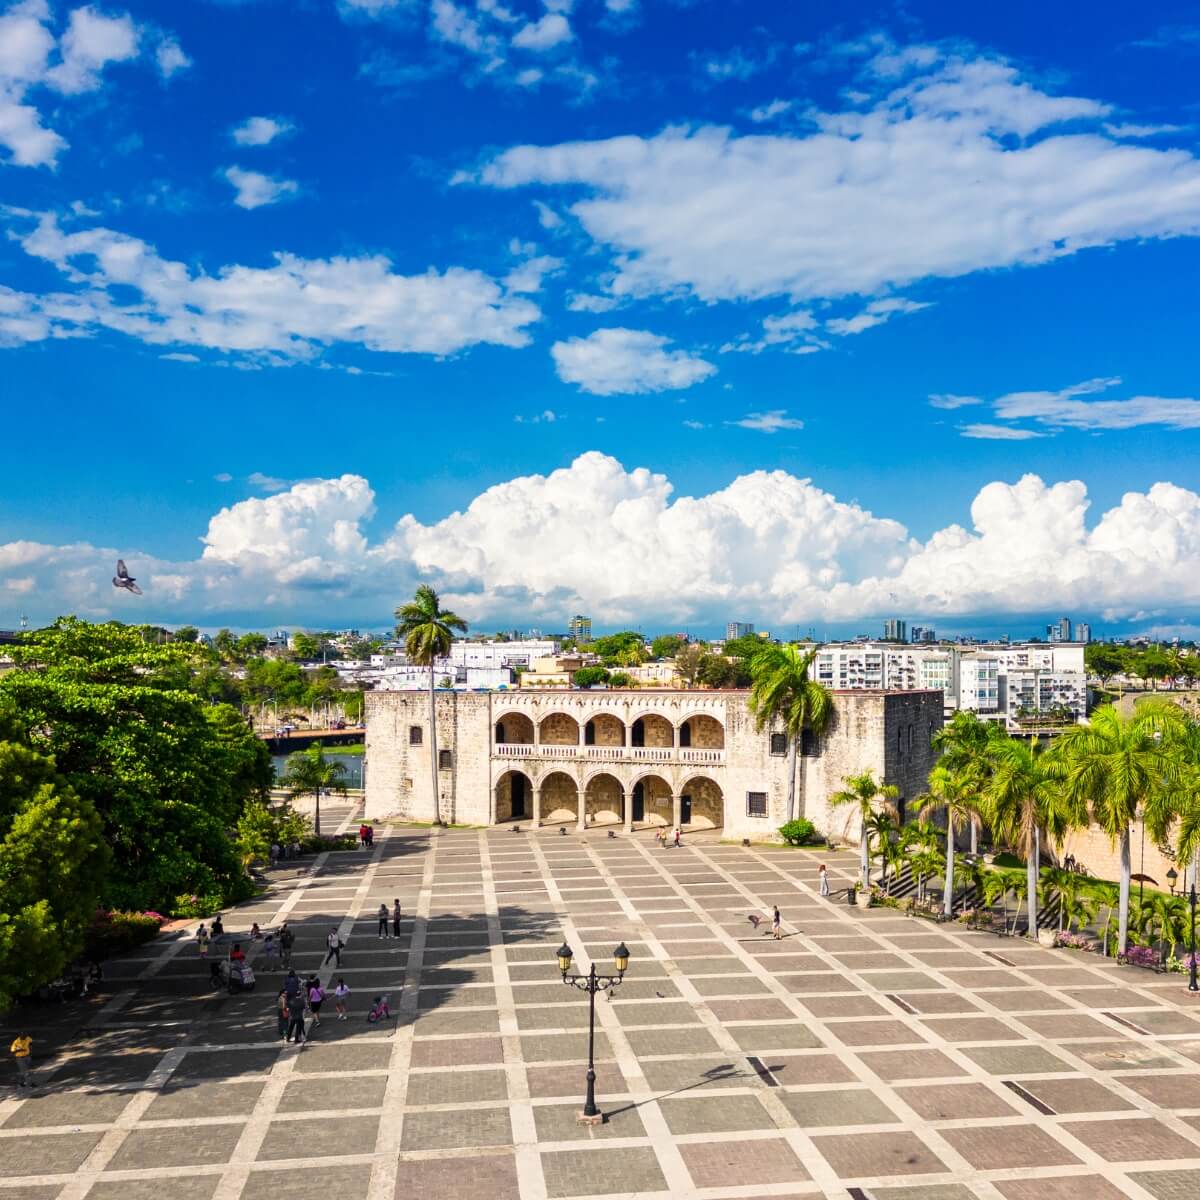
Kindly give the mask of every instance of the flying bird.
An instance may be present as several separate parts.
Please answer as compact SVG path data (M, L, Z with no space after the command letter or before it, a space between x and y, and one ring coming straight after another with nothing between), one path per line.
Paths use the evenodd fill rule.
M124 560L118 558L115 576L111 579L114 587L127 590L132 593L138 595L142 594L141 589L137 586L135 578L129 575Z

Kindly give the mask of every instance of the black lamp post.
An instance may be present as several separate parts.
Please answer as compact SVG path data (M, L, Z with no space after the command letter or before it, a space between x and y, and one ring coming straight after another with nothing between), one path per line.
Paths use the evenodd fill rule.
M570 946L564 942L557 952L558 964L564 983L589 993L589 1029L587 1087L585 1106L577 1118L583 1124L601 1124L604 1118L595 1104L594 1036L595 1016L595 998L597 993L617 987L622 981L629 962L630 953L623 941L613 952L616 975L597 975L594 961L587 975L569 975L573 956Z
M1197 895L1195 873L1194 873L1189 897L1190 913L1190 950L1188 991L1194 993L1200 991L1200 985L1197 978L1196 935L1196 919Z
M1166 871L1166 877L1172 897L1174 894L1175 887L1178 877L1178 872L1172 867Z

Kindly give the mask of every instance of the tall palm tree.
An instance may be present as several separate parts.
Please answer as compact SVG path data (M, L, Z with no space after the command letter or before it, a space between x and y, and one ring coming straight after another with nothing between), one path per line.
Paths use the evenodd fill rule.
M993 772L984 792L988 822L1026 859L1025 893L1029 911L1028 935L1036 936L1038 912L1038 884L1042 838L1059 840L1070 822L1072 810L1065 800L1054 763L1044 755L1035 738L1028 742L1020 739L1007 739L993 747Z
M897 810L893 802L900 792L897 787L877 782L871 770L859 774L848 776L842 781L847 787L829 796L830 807L851 806L857 809L860 825L860 847L862 885L865 890L870 887L870 862L869 839L871 819L878 810L894 816Z
M1162 842L1169 835L1171 801L1180 772L1172 735L1178 731L1178 719L1163 706L1149 705L1127 717L1109 704L1094 711L1088 726L1076 726L1062 733L1055 748L1055 757L1062 765L1064 794L1074 803L1089 810L1092 818L1107 834L1120 853L1120 879L1117 951L1123 954L1127 948L1131 867L1131 826L1140 814L1151 837Z
M448 655L456 632L466 633L467 622L452 612L441 609L438 594L428 584L417 587L413 600L395 609L397 636L404 639L407 656L414 664L429 667L430 766L436 821L443 824L440 797L434 678L434 661Z
M893 835L898 829L898 824L890 812L883 811L872 814L868 821L868 845L870 854L881 858L882 877L881 882L886 888L886 881L888 865L893 859L888 851Z
M939 764L968 781L970 788L967 794L978 798L985 786L991 770L993 748L1009 736L996 722L983 722L973 711L957 710L950 722L935 734L932 740L933 747L942 752ZM975 855L978 845L978 834L981 823L978 819L970 824L970 852Z
M946 813L946 862L944 912L948 920L953 914L954 878L954 850L956 832L969 827L973 833L979 822L975 780L967 772L959 772L939 763L928 775L928 793L919 799L919 814L924 820L940 809Z
M805 729L818 738L830 726L834 713L832 693L809 675L817 653L816 649L805 652L792 645L782 646L768 645L760 649L750 660L751 683L749 705L759 730L778 720L782 720L788 739L788 776L787 821L794 820L796 813L797 756L801 739Z
M323 793L336 793L344 796L347 792L345 781L347 770L343 764L327 759L319 743L289 755L280 785L287 790L290 801L310 793L315 797L314 831L317 836L321 836L320 821L320 801Z

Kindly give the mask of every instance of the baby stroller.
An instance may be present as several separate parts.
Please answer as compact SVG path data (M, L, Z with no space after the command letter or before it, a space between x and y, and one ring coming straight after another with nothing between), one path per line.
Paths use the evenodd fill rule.
M376 1023L392 1016L389 1006L389 995L375 997L366 1018L368 1023Z
M221 960L210 963L210 984L215 989L226 988L230 994L254 990L256 980L252 969L247 962L233 963Z

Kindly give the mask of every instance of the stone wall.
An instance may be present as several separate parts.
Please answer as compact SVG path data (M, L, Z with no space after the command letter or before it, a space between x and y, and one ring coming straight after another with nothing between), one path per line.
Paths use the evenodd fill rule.
M579 723L570 715L563 713L551 713L540 720L538 741L543 744L564 745L577 745L580 741L580 732Z
M1061 851L1054 851L1059 862L1067 855L1072 855L1087 874L1116 882L1120 876L1120 847L1111 843L1106 833L1096 825L1086 829L1073 831L1065 838ZM1133 874L1144 874L1150 876L1161 890L1168 891L1167 870L1174 865L1172 856L1164 853L1149 835L1143 835L1143 827L1140 821L1131 826L1131 865ZM1176 890L1180 890L1186 874L1182 867L1176 867L1178 878Z

